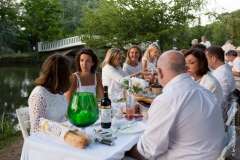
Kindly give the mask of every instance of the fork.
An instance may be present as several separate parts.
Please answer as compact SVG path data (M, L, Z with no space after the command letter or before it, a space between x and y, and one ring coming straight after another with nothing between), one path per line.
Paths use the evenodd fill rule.
M123 130L129 128L131 125L137 122L137 120L136 120L132 122L126 126L120 129Z
M117 124L117 128L116 133L120 128L121 130L121 124Z

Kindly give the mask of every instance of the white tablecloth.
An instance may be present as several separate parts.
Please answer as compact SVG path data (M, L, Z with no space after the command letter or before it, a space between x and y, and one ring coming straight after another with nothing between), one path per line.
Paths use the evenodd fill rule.
M49 135L43 132L39 132L26 138L23 147L22 151L21 160L119 160L124 157L124 153L132 148L137 142L142 132L138 133L130 134L122 134L114 132L110 129L104 131L112 132L115 135L117 135L117 139L112 141L114 141L114 146L110 146L98 143L92 142L90 145L83 149L76 148L56 139ZM96 135L91 131L92 127L87 127L84 131L92 137ZM100 128L100 124L94 127L96 128ZM143 122L147 122L144 119ZM67 125L70 125L69 121Z

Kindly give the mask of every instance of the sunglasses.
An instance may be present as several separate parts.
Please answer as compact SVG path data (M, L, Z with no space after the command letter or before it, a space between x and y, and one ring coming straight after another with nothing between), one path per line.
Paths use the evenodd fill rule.
M137 121L141 121L143 119L143 115L139 114L127 115L126 113L126 120L129 120L130 121L134 119Z
M86 53L92 53L94 52L90 49L86 48L82 48L80 51L81 54Z

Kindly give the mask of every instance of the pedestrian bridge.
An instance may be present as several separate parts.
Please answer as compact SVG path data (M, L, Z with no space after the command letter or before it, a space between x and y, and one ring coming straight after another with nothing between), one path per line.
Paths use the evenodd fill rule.
M79 36L74 36L76 37L72 37L56 41L50 42L38 42L38 52L42 52L55 51L64 49L77 47L81 46L85 46L83 45L87 44L81 41L81 37Z

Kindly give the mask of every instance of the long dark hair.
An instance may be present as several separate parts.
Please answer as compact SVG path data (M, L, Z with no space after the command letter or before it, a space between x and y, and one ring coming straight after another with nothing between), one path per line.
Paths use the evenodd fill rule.
M70 80L71 73L70 66L70 60L65 56L63 56L59 54L55 54L50 56L44 61L41 71L41 76L34 81L35 86L36 85L39 85L50 89L54 94L62 94L66 92L69 88L71 83Z

